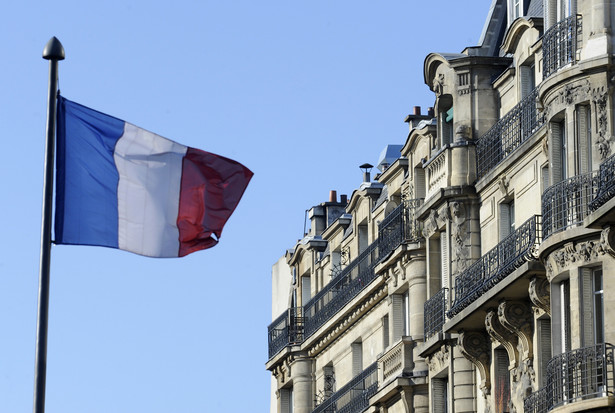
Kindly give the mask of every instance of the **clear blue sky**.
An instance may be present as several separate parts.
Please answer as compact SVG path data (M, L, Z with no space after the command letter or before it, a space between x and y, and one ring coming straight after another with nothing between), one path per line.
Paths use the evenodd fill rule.
M130 1L6 1L0 8L0 33L4 40L2 63L3 94L0 104L3 150L0 154L2 188L0 254L0 412L24 412L32 409L38 270L48 64L40 56L49 37L56 35L65 47L67 59L60 64L60 89L66 97L185 144L236 159L256 173L242 200L226 227L218 246L180 259L152 259L104 248L59 246L53 248L47 386L47 413L120 412L268 412L270 375L264 368L267 356L266 328L271 319L271 265L302 236L305 209L326 200L330 189L349 194L361 183L360 163L375 163L385 144L405 142L408 126L402 121L415 105L432 106L435 98L423 83L423 61L428 52L456 52L477 43L491 0L401 1Z

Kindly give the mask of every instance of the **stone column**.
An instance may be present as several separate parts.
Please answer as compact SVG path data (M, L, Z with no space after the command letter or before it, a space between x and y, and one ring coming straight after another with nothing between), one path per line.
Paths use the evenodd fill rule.
M299 357L291 364L292 373L294 406L293 413L311 413L313 409L313 388L312 359L307 357Z
M452 367L453 371L450 377L452 382L454 411L457 413L476 412L475 393L475 370L474 365L463 356L457 346L453 346L453 362Z

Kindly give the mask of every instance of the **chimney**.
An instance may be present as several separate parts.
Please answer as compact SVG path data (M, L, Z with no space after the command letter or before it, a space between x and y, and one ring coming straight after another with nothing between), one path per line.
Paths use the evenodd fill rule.
M371 168L374 166L368 163L366 163L359 166L363 171L363 182L365 182L366 183L371 181L370 172L371 172Z
M347 199L347 195L345 194L341 194L340 197L340 203L344 204L345 205L346 205L348 201Z
M330 190L329 202L336 203L337 201L337 194L336 190Z
M428 109L428 113L427 113L430 118L433 118L434 116L434 109L433 107L429 107Z
M414 106L413 115L418 116L422 115L421 114L421 107L419 106Z

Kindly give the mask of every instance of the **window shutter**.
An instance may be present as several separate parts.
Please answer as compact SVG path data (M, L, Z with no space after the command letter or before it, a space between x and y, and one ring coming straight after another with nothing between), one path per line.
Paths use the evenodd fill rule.
M543 6L544 10L545 21L544 30L545 32L557 22L557 0L544 0Z
M352 358L352 376L354 377L358 375L363 371L363 367L362 358L363 357L362 350L362 342L356 342L351 344Z
M588 268L580 268L580 276L582 308L582 346L585 347L593 345L595 341L594 337L593 318L593 300L592 277L592 271Z
M526 97L531 94L532 90L534 89L533 80L533 66L520 66L521 93L520 99L522 99Z
M407 290L406 292L403 297L404 297L403 310L403 320L404 324L403 335L405 336L409 336L410 334L410 322L409 301L409 293Z
M511 221L510 210L509 205L505 203L501 203L499 208L500 212L499 226L500 240L501 241L510 234L511 225Z
M292 389L280 389L280 399L281 413L292 413Z
M301 287L302 291L301 295L302 299L302 304L304 307L309 300L310 300L311 296L311 277L309 276L304 276L302 277L301 278Z
M432 395L433 413L447 413L447 394L448 380L444 379L432 379Z
M594 310L595 331L594 329L596 343L604 343L604 314L603 291L602 267L597 269L593 270L593 276Z
M403 322L403 295L397 294L392 294L391 297L391 302L393 317L393 342L394 342L401 338L403 334L404 327Z
M589 128L590 114L589 106L585 105L577 107L578 137L578 151L579 173L585 173L591 171L591 137Z
M540 364L539 381L539 387L542 387L546 385L546 379L547 365L549 361L552 357L551 338L551 324L549 319L538 319L539 337Z
M564 149L562 146L563 140L563 129L561 123L552 122L550 125L551 127L551 144L549 145L551 149L552 183L554 184L560 182L565 178L565 174Z
M389 338L389 316L385 315L382 320L383 338L383 349L385 350L388 348L390 343Z
M561 330L562 354L570 350L571 350L571 337L570 314L570 291L569 280L565 280L560 284L561 304L561 308L562 332Z
M449 256L448 241L447 232L445 231L441 233L440 241L441 251L441 288L449 288L450 283L449 282Z
M426 194L425 173L425 169L418 167L414 169L415 173L414 181L415 191L415 198L425 198Z

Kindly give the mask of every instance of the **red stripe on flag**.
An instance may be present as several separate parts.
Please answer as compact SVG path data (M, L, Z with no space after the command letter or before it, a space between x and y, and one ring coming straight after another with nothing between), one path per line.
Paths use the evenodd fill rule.
M227 158L189 147L183 161L179 209L177 222L180 243L179 252L180 257L216 245L226 222L237 206L253 174L249 169L237 162Z

